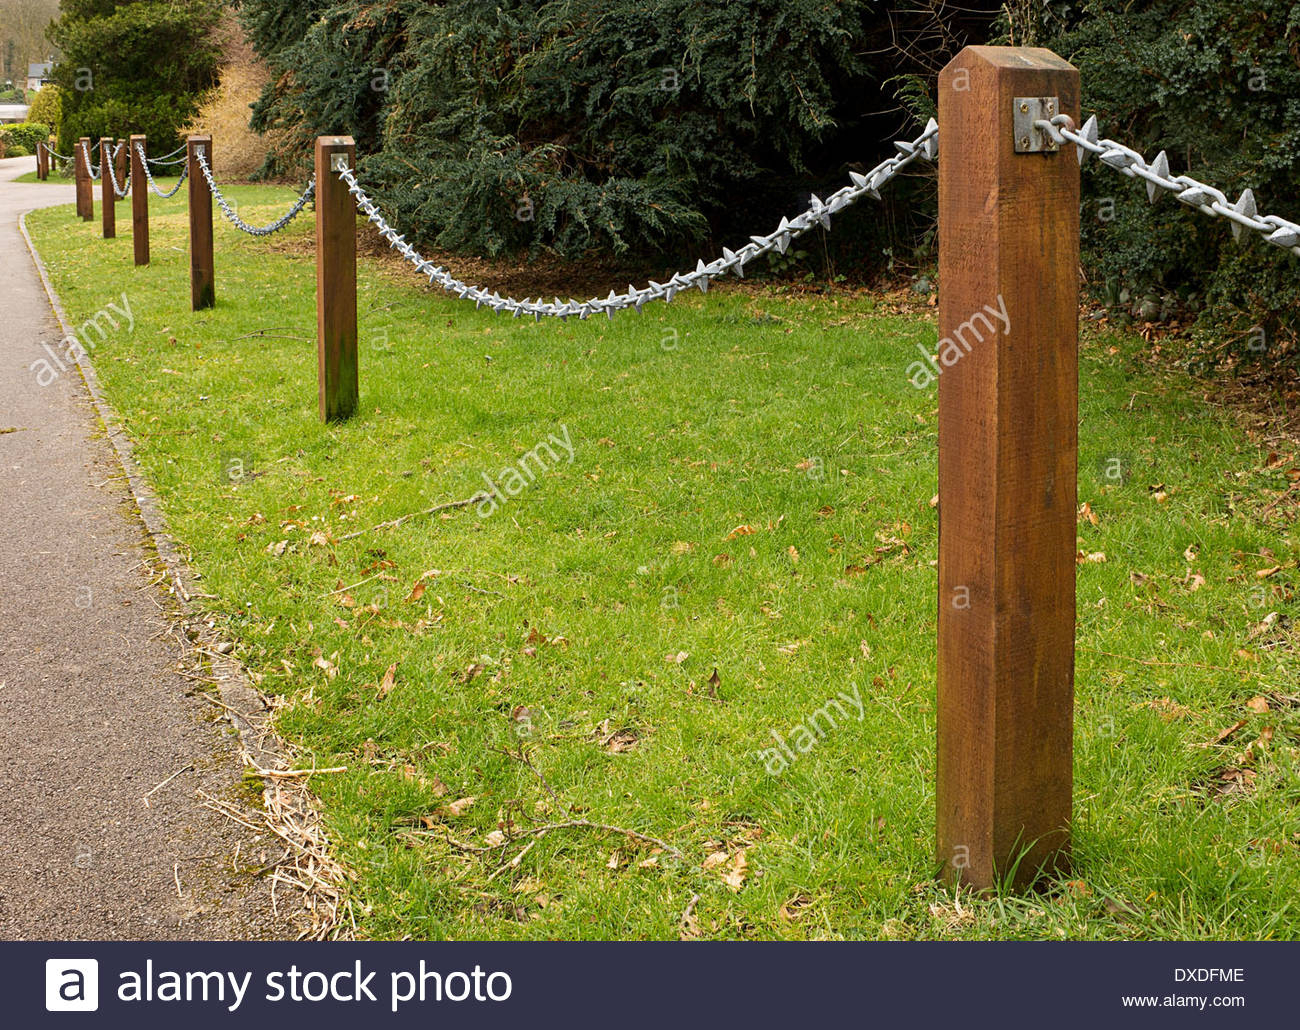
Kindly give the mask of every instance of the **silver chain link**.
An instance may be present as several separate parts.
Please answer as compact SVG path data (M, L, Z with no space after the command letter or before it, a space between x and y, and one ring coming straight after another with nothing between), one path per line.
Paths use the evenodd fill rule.
M723 247L723 255L707 264L700 259L694 271L674 274L665 284L651 280L645 289L629 285L627 292L581 302L556 298L553 302L519 300L476 286L467 285L420 255L384 218L375 204L361 188L352 169L343 164L336 172L357 201L357 206L393 248L421 274L459 298L473 300L476 307L487 305L495 312L509 311L515 318L527 313L539 321L543 316L564 319L574 315L583 320L602 310L611 320L615 312L632 306L639 312L647 301L658 300L671 301L677 292L694 286L706 293L711 280L732 271L743 278L744 264L774 250L784 255L791 241L819 225L829 230L831 217L864 197L879 199L879 190L917 158L933 161L937 158L938 127L933 118L915 140L895 142L898 152L866 173L850 172L851 183L823 200L813 194L809 209L792 219L782 218L776 230L766 236L750 236L750 242L735 251Z
M99 175L99 166L92 165L90 155L91 145L83 143L79 146L83 153L85 167L92 180L98 179Z
M277 220L265 226L254 226L242 220L226 199L215 182L202 151L196 151L196 159L212 194L226 218L237 228L248 234L256 236L267 236L283 229L296 217L311 199L315 190L315 175L311 177L304 191L287 212Z
M1101 162L1125 175L1146 181L1149 201L1154 202L1163 190L1174 194L1177 200L1212 217L1222 217L1231 220L1234 238L1240 242L1246 229L1262 235L1267 242L1300 256L1300 224L1275 215L1259 215L1252 190L1245 189L1236 203L1231 203L1223 192L1188 175L1171 176L1166 152L1162 150L1150 164L1138 152L1113 140L1100 138L1096 115L1090 116L1081 129L1076 130L1069 116L1059 115L1050 120L1041 120L1034 124L1049 134L1058 144L1068 141L1076 144L1078 161L1082 164L1088 154L1095 154Z
M119 199L123 198L127 195L130 185L130 171L128 171L123 184L119 187L116 177L115 167L117 154L120 153L120 145L118 149L114 154L113 159L108 162L107 169L111 185L115 195Z
M136 150L141 160L141 164L150 189L161 198L167 199L175 195L186 181L188 174L188 166L182 167L178 181L170 191L164 192L157 185L150 170L149 163L142 144L136 143Z

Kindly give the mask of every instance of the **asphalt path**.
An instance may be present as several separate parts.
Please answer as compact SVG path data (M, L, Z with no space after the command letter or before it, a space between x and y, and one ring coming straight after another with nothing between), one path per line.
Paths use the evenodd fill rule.
M35 167L35 158L0 159L0 939L256 939L297 936L289 917L273 915L266 867L282 858L273 841L205 807L203 794L244 806L255 803L241 784L242 769L233 728L178 670L179 647L149 574L147 536L82 377L74 366L41 386L32 366L49 357L43 343L61 353L61 333L18 226L21 212L74 200L70 184L12 182ZM104 302L121 302L122 284L104 283ZM281 889L280 907L293 905Z

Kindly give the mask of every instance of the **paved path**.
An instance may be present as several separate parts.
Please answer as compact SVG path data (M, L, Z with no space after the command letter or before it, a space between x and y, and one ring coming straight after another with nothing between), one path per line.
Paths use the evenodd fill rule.
M83 382L74 372L40 388L29 366L61 337L17 224L21 211L74 200L71 185L13 184L15 176L34 169L34 157L0 160L0 762L0 939L220 939L295 936L297 928L272 918L267 878L248 874L280 856L280 849L203 806L197 791L240 803L241 769L228 723L213 720L213 706L187 693L192 684L176 673L178 655L144 571L144 534ZM144 794L185 767L177 777L144 802Z

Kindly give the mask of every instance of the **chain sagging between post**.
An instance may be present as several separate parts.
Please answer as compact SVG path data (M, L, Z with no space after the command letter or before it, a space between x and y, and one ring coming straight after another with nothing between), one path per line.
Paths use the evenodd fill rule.
M303 192L288 211L278 219L265 226L254 226L242 220L226 199L215 182L206 160L201 150L196 150L195 157L212 194L226 218L237 228L248 234L256 236L267 236L283 229L296 217L311 199L315 190L315 175L312 176Z
M344 163L335 170L356 200L359 208L387 241L422 275L460 298L473 300L476 307L487 305L495 312L508 311L516 317L525 313L539 320L544 316L566 319L571 315L583 319L603 310L610 319L616 311L633 306L638 312L647 301L658 300L671 301L677 292L694 286L706 293L711 280L732 270L742 278L745 263L774 250L784 255L791 241L819 225L829 230L831 215L838 213L865 196L879 199L878 191L918 157L933 162L937 157L938 125L932 118L921 134L910 142L895 142L898 152L866 173L850 173L852 182L823 200L814 194L809 209L792 219L782 218L777 229L766 236L750 236L750 242L737 250L723 249L723 255L707 265L701 258L694 271L674 274L665 284L652 281L642 290L630 285L627 292L581 302L556 298L553 302L519 300L461 282L444 269L425 259L388 223L358 183L354 171Z
M1259 215L1253 192L1246 188L1236 203L1231 203L1223 192L1188 175L1170 176L1167 153L1162 150L1150 164L1140 153L1111 139L1100 139L1096 115L1089 117L1082 128L1077 131L1068 115L1058 115L1054 118L1035 121L1035 127L1047 132L1056 143L1072 142L1076 144L1078 159L1081 165L1088 154L1096 154L1101 162L1130 177L1146 180L1149 201L1155 202L1161 190L1173 193L1178 201L1213 217L1224 217L1231 221L1234 238L1241 241L1244 230L1251 230L1263 236L1267 242L1300 256L1300 225L1276 215Z
M165 199L169 198L176 194L187 179L188 173L188 165L182 166L178 181L171 190L165 192L158 187L152 175L143 145L137 142L135 145L137 154L141 160L141 165L150 189L157 195Z
M128 169L123 184L119 187L116 176L115 166L117 153L120 153L120 145L118 150L114 155L114 159L107 162L107 172L111 186L116 197L121 199L127 196L129 190L131 177ZM100 166L103 167L102 161Z

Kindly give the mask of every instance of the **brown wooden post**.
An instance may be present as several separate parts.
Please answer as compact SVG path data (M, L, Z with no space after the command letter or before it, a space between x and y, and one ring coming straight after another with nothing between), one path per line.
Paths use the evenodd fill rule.
M213 248L212 198L210 190L196 157L201 151L210 170L213 166L211 137L207 135L194 135L187 138L190 264L191 278L192 311L215 306L215 280Z
M1068 868L1072 773L1078 371L1079 167L1072 148L1017 152L1039 135L1014 129L1041 99L1041 110L1078 117L1079 74L1072 66L1046 49L974 46L965 48L941 73L939 95L939 347L932 374L939 379L939 519L937 855L945 880L987 888L1000 881L1023 887L1041 873Z
M132 227L134 259L135 266L148 265L150 260L149 239L149 190L144 168L145 163L141 156L141 151L147 154L147 137L143 135L132 135L128 142L130 162L132 217Z
M319 411L322 421L345 419L353 414L358 404L359 390L357 343L356 255L356 212L353 199L333 167L335 158L340 157L355 168L355 144L351 136L323 136L317 138L315 152L318 351L318 389Z
M125 188L127 181L127 171L129 162L128 143L125 139L116 141L117 148L114 164L115 173L119 188Z
M81 137L77 142L73 154L77 214L85 221L93 220L93 182L88 168L90 143L89 137Z
M44 170L44 142L38 141L36 147L37 168L36 170L37 178L42 181L45 179Z
M109 138L100 138L100 168L102 220L102 236L106 239L115 237L115 219L116 195L113 189L110 169L113 159L113 140Z

